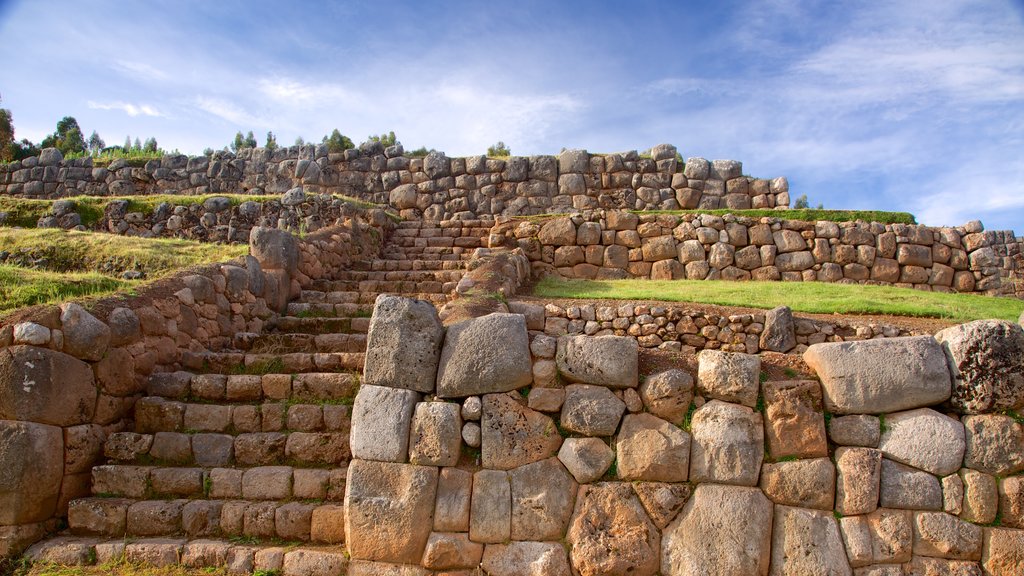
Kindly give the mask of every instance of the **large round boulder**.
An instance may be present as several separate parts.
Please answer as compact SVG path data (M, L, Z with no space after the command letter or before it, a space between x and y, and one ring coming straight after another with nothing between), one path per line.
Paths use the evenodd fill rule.
M935 335L945 352L953 379L951 403L960 413L975 414L1024 407L1024 330L1018 325L1008 321L996 320L979 320L945 329Z

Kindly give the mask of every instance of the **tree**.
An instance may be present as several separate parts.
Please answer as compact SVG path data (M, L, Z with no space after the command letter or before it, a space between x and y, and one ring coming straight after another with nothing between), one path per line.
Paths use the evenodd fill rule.
M278 146L275 135L269 130L267 134L265 148L270 151L277 150Z
M303 137L302 136L298 136L295 140L294 145L297 146L302 146L306 143Z
M354 144L351 139L340 133L339 129L334 129L329 136L324 136L322 142L327 144L329 152L335 153L354 148Z
M132 148L132 141L130 135L128 135L125 139L124 143L122 147L123 152L126 153L130 152Z
M797 197L793 205L794 209L805 209L809 208L809 204L808 199L806 194Z
M139 138L137 137L136 137L133 144L132 149L135 151L141 151L143 147L141 142Z
M12 115L9 109L0 108L0 161L5 162L11 162L14 158L17 145L14 138L14 131Z
M22 139L21 141L11 144L10 148L12 151L12 160L19 160L30 157L39 155L41 151L39 147L27 139Z
M236 153L245 147L245 139L241 131L237 131L235 136L230 146L231 150Z
M158 147L157 140L153 137L149 137L145 142L143 149L146 152L155 153L158 151Z
M57 123L55 132L43 139L40 145L41 148L55 147L61 151L65 155L72 153L85 153L87 146L80 127L75 117L65 116Z
M511 151L505 144L503 141L498 141L496 144L488 148L487 152L487 156L492 157L507 157L511 155Z
M245 148L255 148L259 145L256 140L252 131L250 130L247 134L245 140Z
M88 142L88 149L92 155L97 155L104 149L106 145L102 138L98 134L95 129L90 136Z
M385 147L393 146L399 143L397 139L394 131L391 131L387 134L375 135L371 135L368 137L368 141L373 142L378 142Z

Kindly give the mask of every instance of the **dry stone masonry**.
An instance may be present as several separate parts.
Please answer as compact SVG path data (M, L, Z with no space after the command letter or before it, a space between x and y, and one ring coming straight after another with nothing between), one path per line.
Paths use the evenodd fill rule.
M960 227L935 228L920 225L788 220L774 217L752 218L743 216L702 214L656 215L614 210L588 210L574 215L543 219L499 219L489 239L491 246L520 246L533 264L535 275L554 272L564 277L594 279L647 278L655 280L695 279L704 280L816 281L899 286L932 291L1022 295L1016 285L1021 265L1021 246L1011 231L985 231L977 220Z

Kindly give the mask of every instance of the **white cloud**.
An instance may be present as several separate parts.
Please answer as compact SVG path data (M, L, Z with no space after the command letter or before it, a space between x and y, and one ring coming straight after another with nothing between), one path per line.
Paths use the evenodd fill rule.
M125 75L137 80L156 81L163 81L169 78L167 73L146 63L133 61L126 61L122 60L116 62L112 65L113 69Z
M285 78L263 78L258 81L258 85L261 92L276 101L293 104L312 105L322 105L332 103L349 103L358 102L361 98L338 84L325 83L321 84L304 83L295 79Z
M159 117L167 116L154 107L148 104L134 104L118 101L105 103L90 101L87 104L90 109L105 110L120 110L132 117L140 116Z
M201 110L207 113L220 118L236 126L243 127L253 126L256 127L268 127L273 128L274 123L252 114L243 108L226 100L220 98L200 96L195 99L194 105Z

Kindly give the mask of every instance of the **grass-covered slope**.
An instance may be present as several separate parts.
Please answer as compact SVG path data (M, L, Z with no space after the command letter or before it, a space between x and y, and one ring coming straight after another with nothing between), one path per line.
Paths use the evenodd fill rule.
M568 280L548 276L534 287L534 296L551 298L637 300L650 300L771 309L784 304L799 312L831 314L874 314L940 318L958 321L994 318L1016 321L1024 309L1024 301L1013 298L992 297L974 294L949 294L892 287L808 282L737 282L686 280L664 281L640 280L612 280L608 281Z

